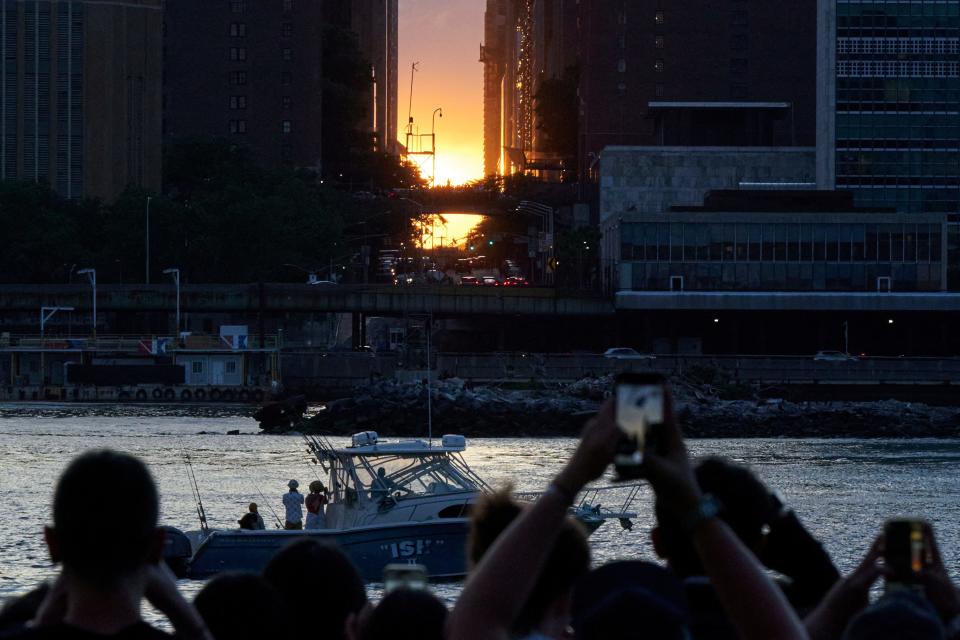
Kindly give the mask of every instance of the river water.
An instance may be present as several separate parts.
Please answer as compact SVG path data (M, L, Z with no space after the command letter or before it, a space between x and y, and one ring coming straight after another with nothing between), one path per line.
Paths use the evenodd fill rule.
M265 502L280 512L280 500L290 477L306 485L320 469L310 464L302 440L293 436L260 436L254 420L228 410L210 410L191 415L153 408L0 407L0 601L25 591L53 574L42 539L42 526L49 521L52 488L60 471L71 457L88 448L112 447L144 458L159 483L162 499L162 522L184 529L197 529L195 507L181 452L189 451L211 526L232 527L251 501L259 502L266 521L272 518ZM888 517L901 515L922 516L933 522L947 566L956 579L960 573L960 440L875 440L728 439L690 441L689 447L693 456L724 455L751 466L769 486L778 489L845 571L854 567ZM472 439L465 455L467 462L494 487L511 481L521 491L541 490L573 450L574 439ZM650 491L644 488L633 508L638 514L633 531L624 531L615 521L606 523L590 539L596 563L622 558L653 558L648 533L653 521ZM459 585L438 585L437 592L450 602L455 598ZM201 587L199 583L183 581L180 588L190 597ZM242 434L228 437L225 432L237 429ZM118 524L122 519L122 504L117 507Z

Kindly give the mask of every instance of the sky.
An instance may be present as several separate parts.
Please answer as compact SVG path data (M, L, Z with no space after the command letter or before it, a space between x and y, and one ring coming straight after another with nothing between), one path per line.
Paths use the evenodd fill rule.
M398 137L404 142L409 105L411 63L419 62L419 71L415 74L412 109L415 125L421 134L430 134L432 112L438 107L443 109L443 117L436 118L437 184L458 184L482 177L483 66L479 63L480 45L483 39L485 2L478 0L399 0L399 62ZM430 177L431 167L426 160L422 170L423 176Z

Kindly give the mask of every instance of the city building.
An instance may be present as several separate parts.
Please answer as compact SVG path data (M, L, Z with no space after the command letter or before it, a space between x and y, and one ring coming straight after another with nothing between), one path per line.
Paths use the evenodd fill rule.
M607 289L631 288L633 281L632 272L622 270L623 231L627 223L659 217L666 221L672 206L700 206L707 193L714 190L749 189L811 189L816 187L815 151L814 147L609 147L604 150L600 163L599 223L601 234L601 279Z
M821 38L818 77L818 184L823 188L851 189L859 205L873 207L894 207L900 211L914 213L960 213L960 54L960 1L820 0L818 6Z
M66 198L95 197L110 201L131 185L157 190L161 184L162 60L162 0L128 0L120 3L101 0L0 0L0 27L3 64L0 71L0 178L45 182Z
M398 0L323 0L325 22L353 31L356 35L359 48L370 68L370 107L367 113L366 127L373 136L376 148L395 155L399 155L398 138L398 51L399 33Z
M527 170L558 170L564 160L546 151L537 126L535 96L542 80L561 78L567 69L577 65L578 41L577 21L578 3L573 0L487 0L484 42L481 48L481 62L484 66L484 175L510 174Z
M256 161L266 166L289 165L319 169L321 164L322 54L323 13L317 0L198 2L194 0L166 0L164 20L164 134L167 140L180 140L203 136L229 137L248 147Z
M580 70L580 176L596 179L600 153L610 145L789 146L811 146L815 145L816 6L812 3L789 0L744 0L707 6L695 0L640 0L628 3L621 0L583 0L580 4L579 26Z
M946 215L933 213L906 215L894 211L856 208L851 193L832 191L729 191L708 192L702 206L674 206L664 215L637 215L621 223L621 288L629 290L694 291L771 291L925 292L946 290Z

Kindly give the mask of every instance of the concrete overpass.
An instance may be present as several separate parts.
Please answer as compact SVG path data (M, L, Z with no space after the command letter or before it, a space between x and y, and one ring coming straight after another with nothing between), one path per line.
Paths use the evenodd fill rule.
M785 311L822 312L911 312L960 311L960 293L940 292L745 292L734 291L713 292L621 291L615 295L615 308L620 311L749 311L780 312Z

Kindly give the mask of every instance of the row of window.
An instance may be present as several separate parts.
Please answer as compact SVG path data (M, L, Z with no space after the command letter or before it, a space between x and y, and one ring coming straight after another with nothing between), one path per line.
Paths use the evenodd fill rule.
M893 262L919 263L939 262L941 255L941 226L925 224L815 224L793 223L623 223L621 230L621 259L625 261L678 262Z
M234 71L229 73L229 81L231 85L238 86L246 85L248 81L248 75L246 71ZM292 73L288 71L281 72L281 85L292 85Z
M247 133L247 121L243 119L229 120L228 127L229 133L234 134L243 134ZM292 121L288 120L282 120L280 129L283 134L288 134L292 133Z
M929 55L956 54L960 51L960 38L904 37L872 37L862 38L840 37L837 42L837 50L839 54L885 54L889 55L904 54Z
M841 17L854 16L877 17L888 17L906 16L919 17L955 17L960 16L960 7L954 2L921 2L906 0L837 0L837 15Z
M246 12L248 4L247 5L247 0L229 0L229 6L232 13L236 13L238 14ZM282 0L282 11L285 13L292 13L294 6L293 0Z
M842 60L837 63L837 77L914 78L925 78L929 77L944 78L955 78L960 77L960 63L953 61L892 61L888 60L878 61L852 60Z
M245 110L247 107L247 95L234 95L229 97L229 105L231 110ZM288 110L292 108L292 96L282 96L281 103L283 109Z

